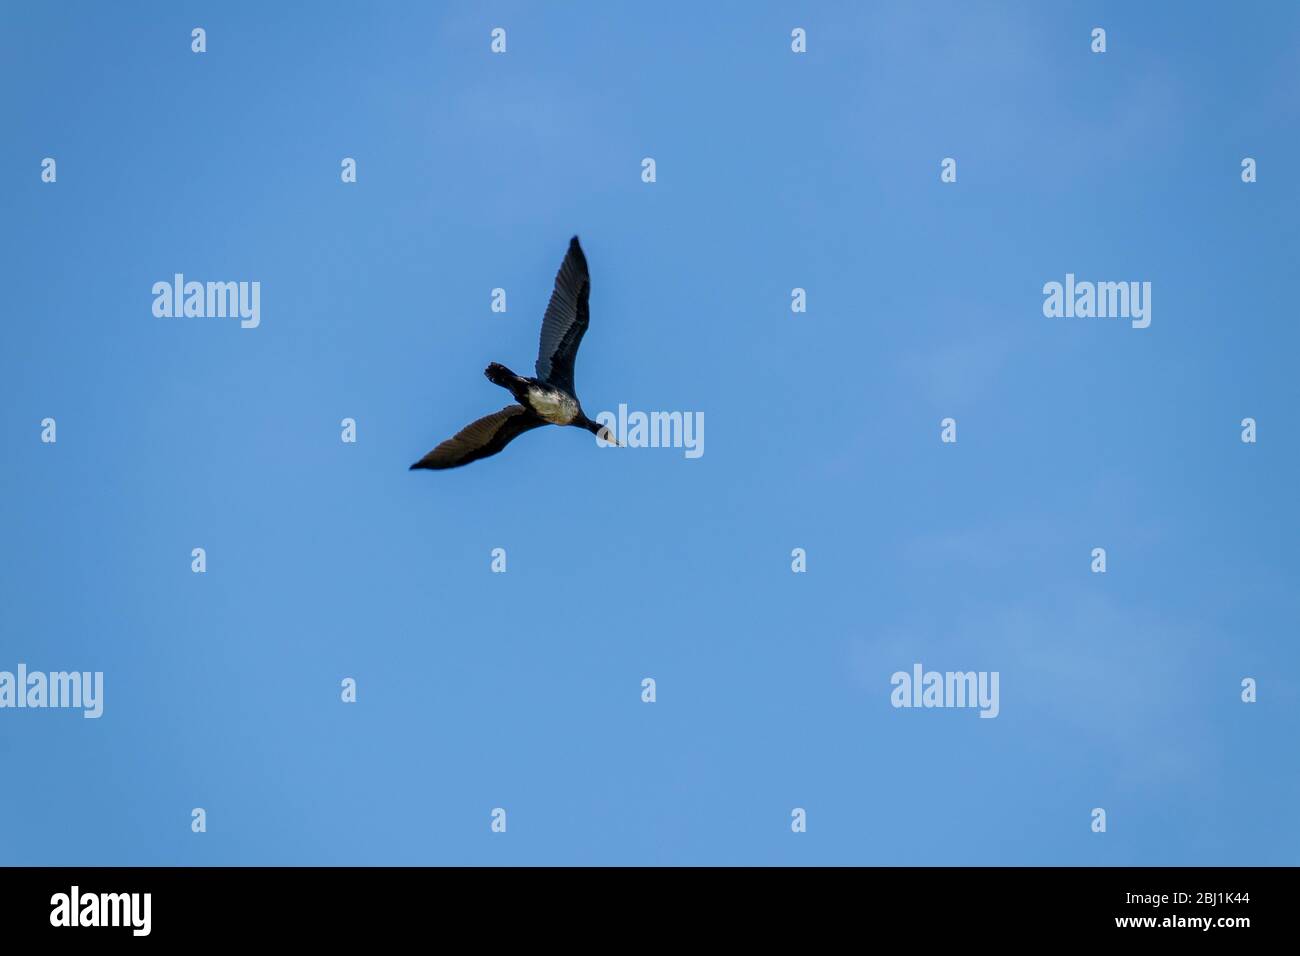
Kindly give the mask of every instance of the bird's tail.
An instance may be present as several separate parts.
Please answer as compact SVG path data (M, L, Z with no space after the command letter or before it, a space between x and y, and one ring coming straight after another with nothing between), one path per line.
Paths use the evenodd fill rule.
M496 362L491 362L485 370L485 375L493 383L510 390L519 377L508 368Z

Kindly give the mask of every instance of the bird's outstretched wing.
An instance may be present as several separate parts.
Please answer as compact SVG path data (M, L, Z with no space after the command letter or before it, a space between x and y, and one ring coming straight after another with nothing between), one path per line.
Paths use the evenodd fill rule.
M556 277L554 289L545 313L540 336L539 352L536 364L537 377L544 382L574 394L574 367L577 351L589 323L589 309L588 304L590 285L587 263L577 236L574 236Z
M496 454L515 438L527 431L547 423L520 404L513 404L475 421L438 446L409 468L412 469L448 469Z

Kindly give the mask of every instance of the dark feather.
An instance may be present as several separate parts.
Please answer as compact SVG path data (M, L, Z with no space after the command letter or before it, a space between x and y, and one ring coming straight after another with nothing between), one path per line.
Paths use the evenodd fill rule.
M578 349L589 322L589 309L588 304L590 285L587 263L578 239L574 235L556 277L554 289L546 311L541 331L538 357L536 364L537 377L548 384L561 388L571 395L575 394L574 379L574 367Z
M547 423L528 409L516 403L477 420L464 428L453 437L443 442L412 466L410 470L421 469L446 469L460 466L498 453L518 435Z

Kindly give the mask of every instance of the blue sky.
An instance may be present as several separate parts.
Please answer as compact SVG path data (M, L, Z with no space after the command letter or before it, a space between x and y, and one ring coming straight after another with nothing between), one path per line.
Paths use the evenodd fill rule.
M136 4L8 4L0 16L0 219L7 292L1 335L0 669L104 671L105 713L0 709L0 864L1293 864L1297 862L1297 420L1295 292L1300 11L1287 4L858 4ZM675 449L599 450L585 431L548 429L523 436L502 455L450 473L408 473L408 464L506 396L481 376L489 360L529 373L550 283L571 234L581 235L592 268L591 323L576 369L585 408L703 411L706 454L690 461ZM151 286L174 275L261 282L261 325L153 317ZM912 667L1000 672L1001 715L890 707L890 675ZM1152 324L1044 317L1042 286L1065 277L1152 283ZM940 443L940 419L957 419L958 443ZM1107 548L1107 574L1089 572L1092 548ZM357 159L358 183L340 182L341 158ZM942 158L958 160L958 182L939 182ZM492 288L507 289L508 313L489 311ZM358 703L339 701L343 677L358 681ZM357 444L339 441L343 417L358 421ZM492 808L507 809L508 832L490 833ZM791 314L793 287L807 289L808 313ZM790 52L793 27L807 29L808 53ZM1089 52L1094 26L1107 29L1107 53ZM1091 833L1091 808L1107 809L1107 833ZM1258 680L1258 703L1239 700L1245 676ZM207 53L190 52L193 27L207 29ZM207 573L190 572L193 547L207 549ZM793 807L807 809L807 833L790 832ZM1258 183L1240 181L1245 156L1258 160ZM57 419L57 444L39 440L44 417ZM1259 422L1256 444L1239 440L1245 416ZM488 50L496 26L507 30L507 54ZM190 832L193 807L207 810L207 833ZM57 159L57 183L41 182L42 158ZM794 547L807 549L808 572L791 573Z

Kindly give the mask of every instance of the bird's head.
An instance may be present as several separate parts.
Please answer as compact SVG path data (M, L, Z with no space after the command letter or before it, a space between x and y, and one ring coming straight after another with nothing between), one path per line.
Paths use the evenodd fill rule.
M613 429L587 418L583 413L580 420L575 422L590 431L609 445L620 447L623 445L618 440Z

